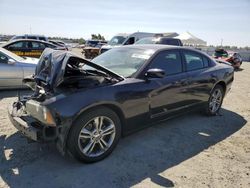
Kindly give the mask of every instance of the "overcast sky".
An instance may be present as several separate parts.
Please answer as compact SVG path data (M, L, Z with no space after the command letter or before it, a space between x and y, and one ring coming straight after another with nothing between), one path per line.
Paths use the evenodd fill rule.
M77 38L82 37L86 39L90 38L92 33L99 33L110 39L115 33L130 33L138 31L149 32L176 32L181 33L187 31L208 42L208 44L218 45L223 38L223 45L250 46L250 0L211 0L207 1L197 0L123 0L45 0L0 0L0 34L22 34L26 33L39 34L43 34L47 36L61 36Z

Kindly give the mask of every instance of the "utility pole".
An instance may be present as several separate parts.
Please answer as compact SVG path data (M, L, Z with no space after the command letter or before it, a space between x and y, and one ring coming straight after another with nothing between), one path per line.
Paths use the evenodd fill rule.
M221 38L221 48L223 43L223 38Z

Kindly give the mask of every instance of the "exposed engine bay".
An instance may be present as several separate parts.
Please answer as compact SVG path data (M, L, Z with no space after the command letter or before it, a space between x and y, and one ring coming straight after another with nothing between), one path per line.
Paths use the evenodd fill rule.
M57 51L49 49L45 49L43 53L36 68L35 74L25 78L23 82L31 88L34 92L31 98L42 101L49 97L54 95L57 91L61 92L62 90L75 89L87 89L115 83L123 79L123 78L107 69L75 55L71 53L63 51Z

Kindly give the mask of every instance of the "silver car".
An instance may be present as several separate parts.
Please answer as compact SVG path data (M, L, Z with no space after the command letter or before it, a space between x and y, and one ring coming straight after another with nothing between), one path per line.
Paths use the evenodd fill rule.
M0 90L3 89L21 88L25 87L23 83L22 82L23 78L27 76L32 75L35 71L36 64L37 64L39 59L35 58L22 57L15 55L15 54L0 47Z

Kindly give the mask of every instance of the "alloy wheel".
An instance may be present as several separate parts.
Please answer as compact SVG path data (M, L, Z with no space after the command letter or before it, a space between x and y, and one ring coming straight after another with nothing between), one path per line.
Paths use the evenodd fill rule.
M105 116L99 116L92 119L85 124L81 130L78 137L78 145L80 149L81 152L85 155L89 157L97 157L101 155L110 148L114 140L116 132L115 125L113 121L109 118Z
M211 96L209 104L209 108L212 113L214 113L220 108L223 96L221 90L219 89L215 89Z

